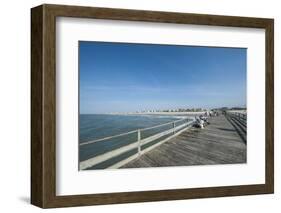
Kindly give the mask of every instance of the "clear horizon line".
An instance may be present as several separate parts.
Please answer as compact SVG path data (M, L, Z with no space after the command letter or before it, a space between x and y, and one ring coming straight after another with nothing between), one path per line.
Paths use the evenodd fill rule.
M89 112L83 113L79 112L80 115L87 114L105 114L109 115L118 114L137 114L154 113L184 113L188 112L191 113L195 113L200 111L172 111L156 111L150 110L146 110L144 111L139 111L131 112L133 111L127 112ZM202 111L218 109L223 108L229 108L227 109L236 108L242 108L247 110L247 107L219 107L215 108L202 108L201 107ZM195 109L201 109L199 108L192 108Z

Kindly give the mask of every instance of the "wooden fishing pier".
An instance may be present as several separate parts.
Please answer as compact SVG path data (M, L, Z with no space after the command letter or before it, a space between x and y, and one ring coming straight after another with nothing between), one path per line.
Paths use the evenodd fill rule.
M246 143L239 134L245 134L243 124L244 123L229 117L222 115L221 116L209 118L210 124L203 129L193 128L183 132L160 146L148 152L136 159L124 165L123 168L159 167L172 166L207 165L218 164L243 163L246 163Z
M203 165L224 164L246 163L247 123L247 115L239 113L221 113L219 116L209 117L209 124L202 129L194 127L195 120L184 119L148 128L140 129L122 134L80 144L80 146L87 146L99 142L132 134L136 134L135 142L122 146L80 162L79 169L82 170L89 169L132 168L159 167L176 166ZM162 128L166 126L167 128L163 131L143 139L145 131L158 128Z

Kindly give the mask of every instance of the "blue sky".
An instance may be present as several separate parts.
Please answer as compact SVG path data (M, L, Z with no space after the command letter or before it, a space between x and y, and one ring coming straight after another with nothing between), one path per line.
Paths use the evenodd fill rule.
M200 107L205 108L246 106L246 48L224 48L168 45L142 44L115 43L105 42L93 42L79 41L79 48L80 114L119 112L133 112L142 110L165 109L187 108Z

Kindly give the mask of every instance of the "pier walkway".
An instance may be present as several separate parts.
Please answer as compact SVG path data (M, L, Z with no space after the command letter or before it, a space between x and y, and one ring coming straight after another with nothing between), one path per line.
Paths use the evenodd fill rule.
M200 129L192 127L155 148L143 154L122 166L121 168L131 168L154 167L177 166L200 165L204 165L238 163L246 163L246 121L241 123L237 117L226 115L219 115L221 116L209 118L210 124L203 129Z

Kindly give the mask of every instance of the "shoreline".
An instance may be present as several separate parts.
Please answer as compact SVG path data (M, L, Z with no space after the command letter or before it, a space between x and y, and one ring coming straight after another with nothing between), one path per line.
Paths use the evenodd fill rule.
M103 113L81 114L79 115L168 115L172 116L183 115L197 115L206 114L204 113L209 112L209 110L207 111L189 112L127 112L121 113L123 112L117 113L119 112L113 113ZM227 110L228 112L239 113L247 114L247 110Z
M105 113L108 115L200 115L206 113L206 111L202 111L198 112L145 112L141 113L143 112L137 113Z

